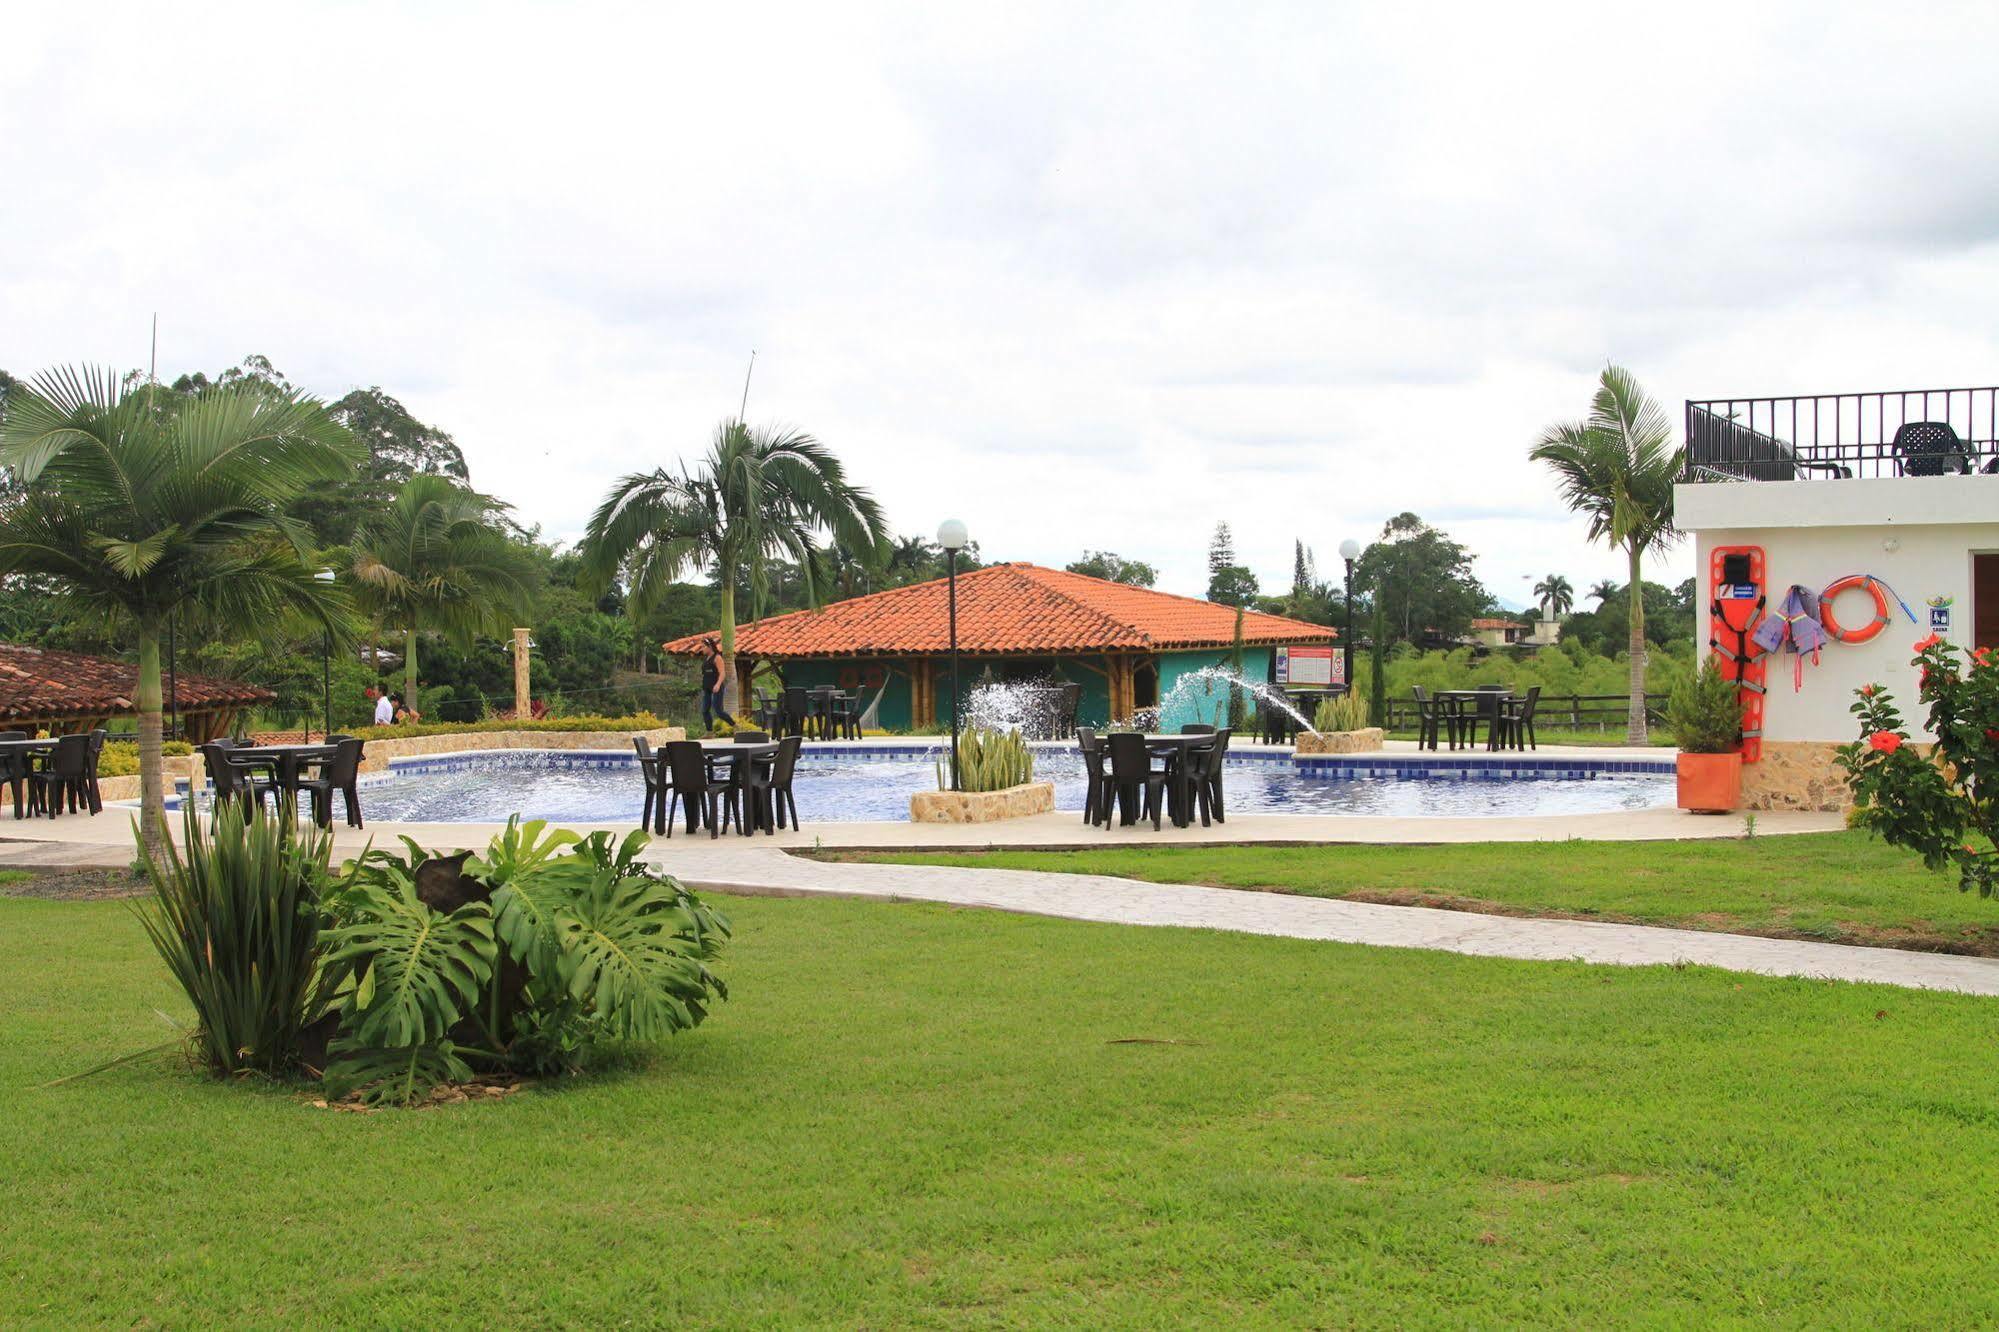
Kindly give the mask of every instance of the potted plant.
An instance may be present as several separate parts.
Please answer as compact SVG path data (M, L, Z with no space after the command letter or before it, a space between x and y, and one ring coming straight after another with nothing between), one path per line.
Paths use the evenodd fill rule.
M1738 682L1724 677L1711 656L1690 683L1672 694L1666 711L1679 748L1676 766L1679 807L1693 812L1726 813L1739 807L1742 763L1740 751L1742 716Z

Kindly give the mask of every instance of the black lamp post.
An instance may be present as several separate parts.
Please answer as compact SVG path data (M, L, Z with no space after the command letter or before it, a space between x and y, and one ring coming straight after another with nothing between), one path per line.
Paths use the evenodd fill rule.
M330 663L332 648L330 620L325 626L322 661L323 673L323 693L324 721L323 738L331 736L331 708ZM336 576L333 570L322 570L315 574L315 581L329 585L335 581Z
M1353 575L1355 562L1362 552L1362 548L1357 541L1349 538L1340 543L1339 552L1344 562L1345 572L1345 625L1343 647L1343 672L1345 687L1350 692L1354 689L1353 664Z
M955 579L958 554L968 544L968 531L961 520L949 519L939 526L937 537L938 543L946 552L949 614L949 642L951 665L951 782L953 791L960 790L959 757L960 707L959 649L957 640Z

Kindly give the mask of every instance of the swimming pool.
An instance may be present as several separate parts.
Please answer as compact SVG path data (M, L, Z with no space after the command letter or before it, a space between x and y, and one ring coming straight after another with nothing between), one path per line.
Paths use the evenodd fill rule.
M1231 752L1225 782L1230 813L1411 817L1517 817L1641 810L1675 803L1671 761L1544 758L1533 755L1478 759L1436 757L1320 756L1294 761L1288 753ZM512 814L564 823L637 823L644 790L633 755L591 751L497 751L406 760L362 784L363 814L373 822L503 822ZM831 745L802 752L794 784L801 822L906 821L909 794L937 785L934 753L913 748L861 750ZM1037 778L1054 781L1057 809L1081 814L1085 787L1081 758L1072 747L1037 747Z

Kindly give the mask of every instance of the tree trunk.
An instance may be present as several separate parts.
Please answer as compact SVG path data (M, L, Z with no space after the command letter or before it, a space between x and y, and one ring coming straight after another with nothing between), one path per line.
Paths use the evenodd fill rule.
M720 595L720 634L722 697L722 709L731 719L736 715L738 690L735 654L736 636L734 570L726 568L722 572Z
M418 678L417 629L413 622L405 631L404 696L405 706L412 711L416 710L418 698Z
M1629 551L1629 581L1627 598L1629 605L1629 679L1630 699L1627 726L1627 745L1643 746L1649 743L1646 715L1645 687L1647 658L1642 591L1642 550L1634 544Z
M149 855L157 859L162 853L166 835L162 762L163 695L158 627L154 625L141 625L138 632L138 670L135 705L138 716L138 741L141 787L140 835Z

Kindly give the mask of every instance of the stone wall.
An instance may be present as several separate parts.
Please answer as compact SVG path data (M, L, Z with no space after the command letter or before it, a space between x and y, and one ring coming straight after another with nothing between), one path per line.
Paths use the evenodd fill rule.
M1295 753L1299 755L1330 754L1346 754L1381 750L1384 746L1384 732L1382 728L1365 728L1360 730L1340 732L1299 732L1295 738Z
M1845 773L1836 765L1835 756L1839 745L1832 742L1764 740L1759 761L1743 764L1742 808L1752 810L1846 811L1853 802Z
M505 730L448 733L369 740L365 744L362 773L388 772L392 758L489 750L541 750L630 749L633 735L643 735L653 747L687 738L683 727L671 726L636 732ZM206 783L206 768L199 753L180 759L165 759L165 777L169 786L184 777L200 787ZM138 777L127 778L106 779L99 783L106 799L137 799ZM131 783L128 795L111 795L113 781Z
M1054 808L1054 784L1050 782L1032 782L990 792L920 791L910 795L910 817L914 822L963 824L984 823L1051 812Z

